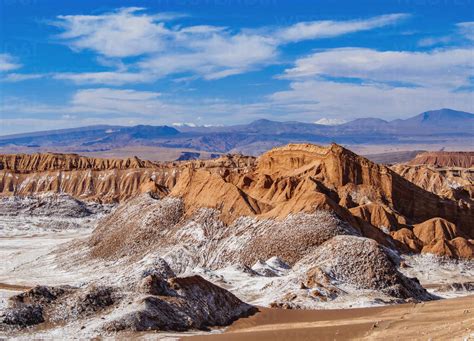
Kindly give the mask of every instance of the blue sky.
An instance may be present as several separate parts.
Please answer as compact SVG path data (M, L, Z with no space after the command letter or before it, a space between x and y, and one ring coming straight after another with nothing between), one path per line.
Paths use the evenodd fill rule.
M332 123L368 116L389 119L409 117L427 110L445 107L474 112L473 81L474 1L469 0L323 1L243 0L187 0L125 1L70 1L12 0L1 2L0 98L1 134L102 124L171 124L224 125L248 122L260 118Z

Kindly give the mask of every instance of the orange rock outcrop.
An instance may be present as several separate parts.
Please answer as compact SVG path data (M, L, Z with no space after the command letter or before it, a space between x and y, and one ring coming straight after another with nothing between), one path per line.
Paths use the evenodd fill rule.
M398 164L391 167L391 169L411 182L424 189L445 198L461 201L466 205L474 206L474 168L445 167L441 168L424 165L419 165L413 166L405 164Z
M424 152L419 154L407 164L412 165L427 165L439 167L456 167L467 168L474 167L474 152L455 152L440 151L436 152Z
M22 155L0 155L0 194L5 195L27 195L53 191L66 193L83 200L95 200L103 202L116 202L125 200L144 192L151 192L158 197L169 196L182 198L187 216L203 207L219 209L223 222L229 223L242 216L262 218L282 219L292 214L323 209L332 211L357 229L363 234L386 245L416 252L430 252L455 257L472 257L472 242L468 240L474 238L474 213L470 206L447 197L442 197L411 182L388 167L374 163L336 144L325 147L308 144L292 144L273 149L257 158L235 155L228 155L215 160L160 163L144 161L134 158L123 160L114 160L87 158L76 155L48 154Z

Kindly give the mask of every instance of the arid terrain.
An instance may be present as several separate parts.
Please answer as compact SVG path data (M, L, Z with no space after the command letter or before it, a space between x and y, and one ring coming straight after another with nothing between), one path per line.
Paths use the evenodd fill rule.
M321 339L372 338L467 338L472 336L474 279L474 168L472 152L419 152L408 163L377 164L339 145L290 144L270 150L257 157L238 154L217 155L208 160L161 162L143 160L137 157L122 159L98 158L73 154L0 154L0 235L1 255L6 261L0 272L0 334L9 337L61 338L67 335L88 338L100 335L166 338L190 336L232 339L255 338L309 339L317 333Z
M0 308L0 341L53 340L404 340L474 340L474 1L331 1L258 0L74 1L0 0Z
M457 340L470 339L474 337L473 296L416 304L405 304L393 306L351 309L327 310L290 310L262 308L260 313L237 321L223 334L219 334L193 337L189 340L228 340L232 341L253 339L264 340L312 340L316 339L322 340L373 339L396 340L402 339L419 340L435 339L446 340Z

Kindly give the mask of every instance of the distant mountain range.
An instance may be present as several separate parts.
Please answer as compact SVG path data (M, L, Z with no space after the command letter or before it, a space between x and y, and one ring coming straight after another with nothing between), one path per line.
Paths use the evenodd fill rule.
M0 146L4 152L12 148L24 147L29 150L53 148L71 152L98 151L133 146L147 146L188 149L222 153L239 151L251 154L256 154L275 146L293 142L302 142L323 143L336 142L342 144L375 144L434 143L442 140L465 139L467 144L474 142L474 114L447 109L428 111L407 119L399 119L390 121L374 118L362 118L338 125L325 125L292 121L280 122L262 119L243 125L212 127L202 127L182 126L178 127L141 125L130 127L105 125L11 135L0 137Z

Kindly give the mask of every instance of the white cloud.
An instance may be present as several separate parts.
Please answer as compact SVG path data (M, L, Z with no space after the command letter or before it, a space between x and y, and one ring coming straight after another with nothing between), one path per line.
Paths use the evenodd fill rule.
M128 115L153 116L157 119L163 117L173 117L183 111L180 106L162 101L160 93L149 91L140 91L128 89L95 88L93 89L78 89L72 96L70 100L63 105L50 105L43 102L32 102L24 100L20 98L6 98L0 105L0 111L6 113L14 113L30 115L40 114L59 115L63 118L67 115L72 115L68 117L78 117L73 115L78 115L112 117L116 115Z
M345 119L361 117L375 117L389 119L407 115L413 115L430 109L446 107L473 112L474 104L471 90L460 91L460 89L470 89L474 63L471 49L463 48L440 49L424 52L400 51L380 51L364 48L338 48L318 52L306 57L296 60L294 66L286 70L280 77L291 80L290 90L273 93L269 98L280 110L295 114L303 112L310 116L331 114L331 118Z
M173 74L189 73L208 79L217 79L246 72L273 63L277 60L279 45L297 41L333 37L349 33L372 29L396 23L408 16L404 14L392 14L357 20L339 21L321 21L300 23L287 27L268 28L264 30L244 30L236 31L228 28L207 25L189 26L172 25L169 21L177 18L172 16L145 14L141 8L124 8L116 11L99 15L75 15L59 16L55 25L64 31L58 37L75 50L91 50L106 58L140 57L138 61L130 64L137 71L129 72L126 65L122 65L120 70L82 74L58 74L54 78L71 80L80 83L105 84L119 85L127 83L148 82Z
M156 15L154 16L138 13L143 9L139 8L123 8L111 13L99 15L72 15L58 16L58 21L53 24L63 29L64 33L60 34L59 38L66 40L71 48L80 50L85 49L93 50L103 55L111 57L122 57L135 56L147 53L158 51L166 46L165 40L171 37L172 32L166 28L163 23L157 21L171 18Z
M277 30L276 37L284 42L296 42L304 40L322 38L327 38L334 37L346 34L374 29L397 23L404 19L409 18L408 14L399 13L397 14L382 15L367 19L363 19L343 21L335 21L329 20L323 21L301 22L289 27Z
M373 117L389 119L398 118L404 115L414 115L430 109L446 107L470 112L474 112L474 103L471 92L452 92L448 89L442 88L421 88L393 87L374 84L359 84L320 80L292 81L290 90L278 92L270 96L271 101L289 114L305 113L310 116L318 116L332 114L331 118L342 118Z
M184 27L174 26L167 27L164 22L159 21L160 17L154 15L140 14L137 9L122 9L115 12L96 16L60 16L58 26L65 30L59 37L74 49L90 49L104 56L113 58L120 57L141 56L145 57L137 64L142 69L136 73L124 72L101 72L82 74L69 73L56 75L55 78L72 80L79 83L119 84L151 81L174 73L193 72L207 79L216 79L247 71L260 64L272 62L276 54L276 47L272 39L256 35L233 34L225 28L205 25Z
M195 73L206 79L218 79L248 71L259 65L265 65L274 62L277 54L276 47L271 39L259 36L250 36L242 34L234 35L216 35L214 34L206 39L191 41L187 41L188 52L176 52L153 56L146 59L138 64L140 68L154 75L158 78L171 74L187 72Z
M0 72L5 72L17 69L21 67L22 65L16 62L14 57L9 54L5 53L1 54L0 55Z
M418 46L423 47L430 47L436 45L444 45L453 42L453 37L451 36L442 36L438 37L429 37L421 39L418 43Z
M425 52L397 51L381 51L365 48L339 48L318 52L297 60L292 68L286 70L282 77L290 79L311 79L329 76L330 77L359 78L366 81L379 82L402 82L424 87L429 86L456 88L470 84L470 79L473 75L474 60L472 50L467 48L436 50Z

